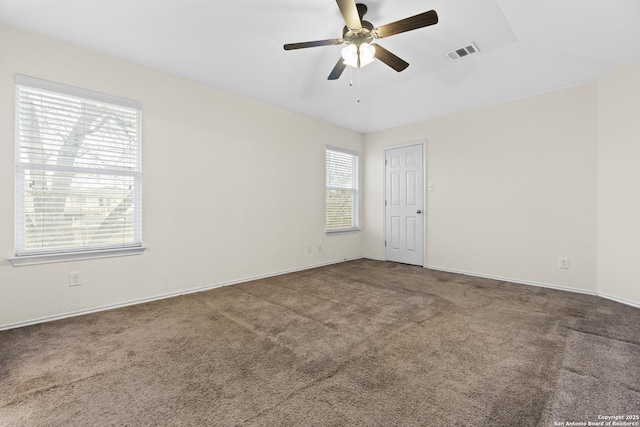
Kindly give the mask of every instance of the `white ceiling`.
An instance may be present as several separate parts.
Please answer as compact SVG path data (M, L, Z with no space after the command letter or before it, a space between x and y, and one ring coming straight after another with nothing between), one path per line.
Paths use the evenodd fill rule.
M370 9L364 19L378 26L433 9L439 14L439 24L383 39L377 42L411 64L400 74L378 61L360 70L360 103L357 102L356 72L353 87L349 87L349 68L337 82L326 79L339 57L342 46L326 46L285 52L282 44L342 37L344 21L334 0L246 0L236 1L202 0L0 0L0 22L193 80L363 133L374 131L595 80L617 66L640 61L640 0L362 0ZM482 53L451 62L444 54L471 42L476 42Z

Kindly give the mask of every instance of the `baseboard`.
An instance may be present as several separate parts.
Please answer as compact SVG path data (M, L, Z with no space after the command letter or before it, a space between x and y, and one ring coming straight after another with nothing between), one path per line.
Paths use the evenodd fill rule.
M585 290L576 288L566 287L543 283L503 277L488 275L477 273L433 266L430 265L425 268L442 271L490 279L514 283L547 288L582 294L592 295L611 300L636 308L640 308L640 303L613 296L602 292Z
M640 303L636 302L633 302L628 300L613 296L603 293L598 293L598 296L621 303L627 305L637 308L640 308Z
M141 299L133 300L120 303L105 305L93 308L74 311L51 316L47 316L26 321L0 325L0 331L12 329L74 317L104 311L140 304L151 302L174 297L211 290L218 288L252 281L316 268L359 259L363 257L354 257L320 263L302 267L279 271L256 276L248 277L236 280L223 282L196 288L188 289Z
M428 265L424 268L441 271L465 275L476 277L485 278L513 283L547 288L571 292L598 296L597 291L592 291L569 287L565 287L546 283L530 281L512 278L489 275L473 272L459 270L440 267L431 265Z
M0 331L12 329L94 313L114 309L161 300L178 296L211 290L218 288L252 281L321 267L364 258L377 261L386 261L380 257L364 256L330 261L297 268L291 269L214 284L160 295L152 297L134 300L87 309L69 312L57 315L43 317L26 321L0 325ZM424 268L440 271L490 279L520 284L547 288L602 297L611 300L640 309L640 304L604 293L554 285L550 284L484 274L429 265Z

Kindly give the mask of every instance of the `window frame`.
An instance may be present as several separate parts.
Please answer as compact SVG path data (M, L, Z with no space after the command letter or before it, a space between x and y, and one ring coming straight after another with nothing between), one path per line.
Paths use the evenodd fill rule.
M360 179L359 175L360 167L360 154L356 151L334 146L327 145L325 149L325 231L326 235L345 233L360 231L359 222L359 187ZM346 190L352 192L352 226L336 228L327 228L328 213L327 210L327 192L331 190ZM352 156L353 168L353 187L329 186L327 180L328 152L331 151Z
M15 114L14 121L15 129L14 142L15 158L14 255L9 261L15 266L76 260L141 254L144 249L142 242L142 108L141 102L23 75L17 73L14 77L15 95ZM110 106L135 110L136 120L135 124L136 138L135 156L133 169L113 169L71 165L66 167L44 163L32 165L21 160L22 139L23 135L20 129L20 121L21 91L22 87L37 91L47 92L67 97ZM131 241L116 243L73 244L71 246L29 249L26 244L26 217L27 213L25 179L26 170L43 171L64 169L75 174L82 173L95 176L114 177L118 176L127 177L132 180L133 237ZM84 116L80 116L82 121Z

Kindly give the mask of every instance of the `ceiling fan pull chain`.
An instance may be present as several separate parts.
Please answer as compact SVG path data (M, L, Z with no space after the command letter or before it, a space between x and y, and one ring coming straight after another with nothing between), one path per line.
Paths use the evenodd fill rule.
M361 66L360 49L360 44L356 45L357 53L357 102L360 103L360 70Z
M360 68L358 68L357 71L357 102L360 103Z

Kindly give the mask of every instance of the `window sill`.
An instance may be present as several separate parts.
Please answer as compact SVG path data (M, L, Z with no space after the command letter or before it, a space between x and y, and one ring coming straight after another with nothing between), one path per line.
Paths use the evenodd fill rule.
M96 250L77 252L67 252L43 254L17 256L8 259L14 267L51 263L75 261L91 259L106 258L123 256L140 255L145 249L144 245L136 247L121 248Z
M349 228L344 228L331 230L327 230L324 232L328 235L340 234L357 232L361 231L359 227L353 227Z

